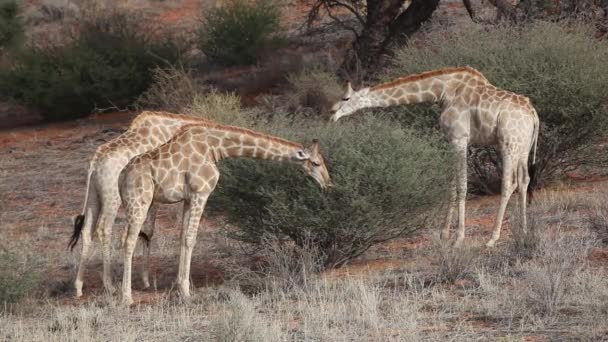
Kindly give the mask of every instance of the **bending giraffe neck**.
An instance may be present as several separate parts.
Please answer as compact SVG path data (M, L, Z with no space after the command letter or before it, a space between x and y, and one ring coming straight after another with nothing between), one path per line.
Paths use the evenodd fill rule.
M276 137L259 133L246 129L232 126L216 125L196 125L195 131L193 135L194 140L203 140L211 150L214 156L216 161L227 158L247 158L282 161L296 161L298 153L304 149L302 144Z
M374 107L385 107L406 104L437 102L441 102L449 98L455 92L459 89L459 85L466 87L475 87L480 85L489 83L485 77L475 69L468 67L461 67L459 68L447 68L408 76L396 79L389 82L377 85L369 89L369 93L370 105Z

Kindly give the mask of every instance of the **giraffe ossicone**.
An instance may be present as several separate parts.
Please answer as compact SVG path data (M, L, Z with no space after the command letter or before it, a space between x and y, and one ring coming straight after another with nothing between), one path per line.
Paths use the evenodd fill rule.
M181 238L181 244L177 282L179 292L185 298L190 297L190 286L189 279L191 258L199 224L208 198L213 191L219 179L220 174L216 164L223 159L242 157L299 163L307 174L317 181L322 189L332 184L317 140L308 149L298 143L270 136L246 129L209 123L184 126L172 139L162 146L136 157L125 167L120 187L120 192L127 219L127 234L124 245L124 261L122 291L122 303L129 306L132 302L131 277L132 257L139 232L157 203L169 203L184 202Z
M515 189L519 188L520 200L520 211L523 229L526 230L526 198L529 181L528 166L529 153L532 148L534 165L539 129L539 119L536 111L527 97L497 88L488 81L482 73L468 66L462 67L440 69L407 76L356 91L348 83L343 99L334 104L330 121L334 122L361 109L377 107L385 107L418 103L440 103L442 110L440 125L448 140L456 149L458 156L458 175L453 182L450 194L450 202L441 236L444 240L449 238L452 217L456 204L458 204L458 233L455 243L457 247L463 242L465 235L465 204L467 189L467 148L470 144L477 145L496 145L501 154L503 169L500 203L491 239L485 244L492 248L500 236L502 222L508 201Z

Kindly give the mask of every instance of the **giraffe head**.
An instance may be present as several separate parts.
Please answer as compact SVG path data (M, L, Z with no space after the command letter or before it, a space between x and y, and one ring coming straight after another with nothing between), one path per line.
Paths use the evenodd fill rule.
M324 159L319 149L319 143L317 139L313 139L313 142L311 146L298 151L294 159L301 164L307 174L317 181L321 188L324 189L332 186L330 177L324 161Z
M357 91L354 91L352 87L350 81L347 85L346 91L341 100L333 105L332 110L333 114L331 118L331 121L335 122L341 117L350 115L360 109L365 108L370 106L370 102L367 96L369 94L370 88L364 88Z

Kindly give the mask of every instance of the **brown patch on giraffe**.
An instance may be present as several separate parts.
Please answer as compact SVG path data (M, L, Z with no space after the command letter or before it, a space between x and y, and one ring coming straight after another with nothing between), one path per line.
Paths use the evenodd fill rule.
M199 141L195 141L194 144L194 149L199 153L203 154L207 153L207 151L209 147L204 143Z
M441 94L443 87L441 84L434 82L430 88L430 91L438 96L438 97L442 95Z
M241 154L241 147L239 146L233 146L225 148L225 151L228 156L237 156Z
M207 145L212 146L216 146L216 147L220 145L220 139L214 136L208 136L207 139Z
M256 149L253 147L244 147L242 148L242 152L241 154L243 157L252 158L256 155L255 154Z
M420 102L420 99L418 95L416 94L408 94L406 98L408 103L416 103Z
M210 167L203 167L200 172L201 176L205 179L213 179L216 177L217 173L217 172L214 168Z

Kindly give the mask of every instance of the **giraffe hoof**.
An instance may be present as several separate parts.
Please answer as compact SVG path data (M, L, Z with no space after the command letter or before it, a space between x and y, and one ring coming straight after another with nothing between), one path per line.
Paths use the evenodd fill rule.
M464 238L463 240L463 238L459 238L454 242L453 247L456 248L460 248L462 246Z
M491 240L486 243L486 247L491 248L495 247L496 241L497 240Z
M123 297L122 302L121 300L121 305L124 307L128 307L134 304L132 297Z

